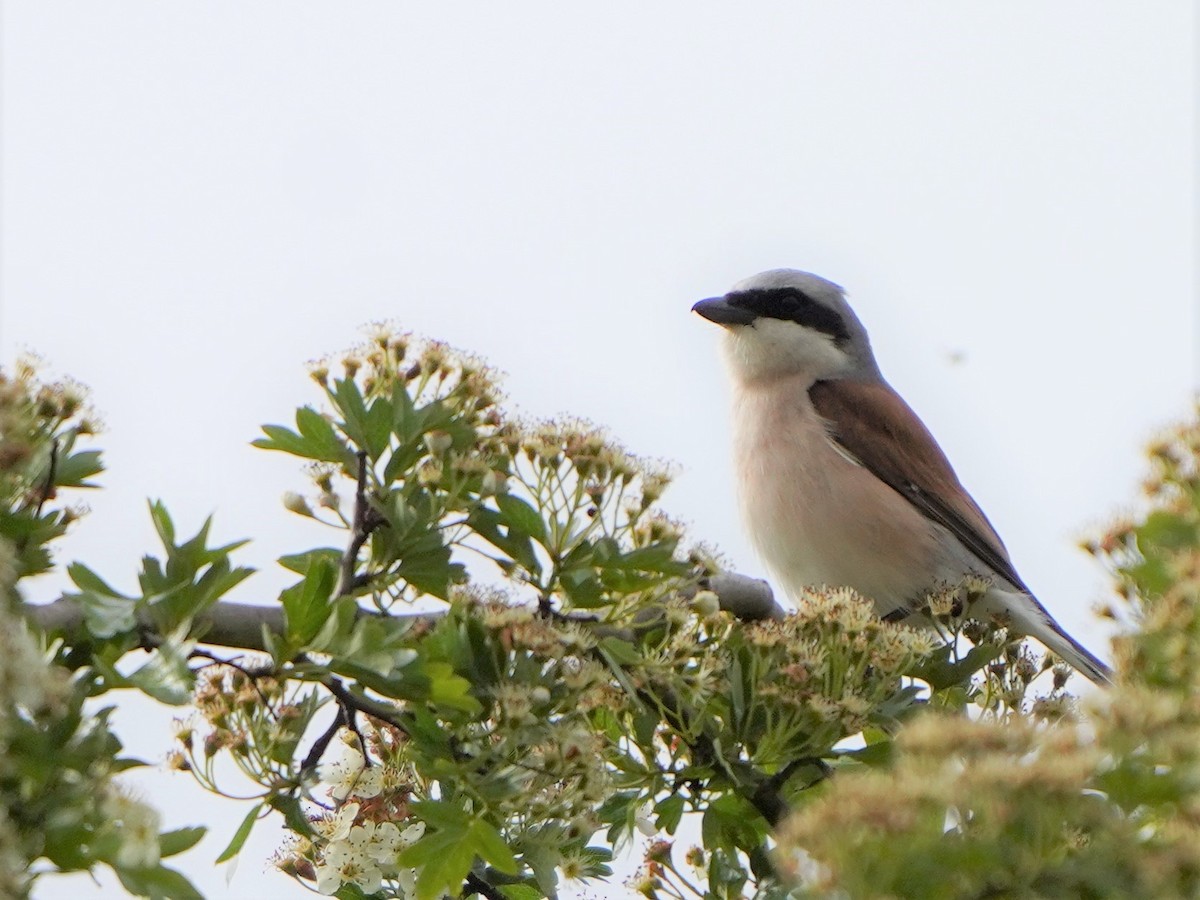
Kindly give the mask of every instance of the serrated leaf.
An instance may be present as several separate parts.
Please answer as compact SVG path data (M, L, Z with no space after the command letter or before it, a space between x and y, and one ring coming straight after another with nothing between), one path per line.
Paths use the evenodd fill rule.
M314 638L324 624L330 612L330 602L337 578L336 564L328 558L315 557L310 560L309 567L302 582L283 591L280 596L285 616L287 641L296 646L304 646Z
M623 666L628 665L635 665L641 661L641 655L629 641L613 636L608 636L600 639L600 646L611 663Z
M497 829L483 819L476 819L469 828L469 834L479 856L500 872L511 875L518 872L518 864L511 850Z
M301 456L307 456L304 452L307 443L302 436L284 426L268 424L261 426L261 430L266 434L266 438L258 438L251 441L251 445L261 449L275 450Z
M470 694L471 682L455 673L449 664L437 662L425 662L422 668L430 681L430 701L474 715L479 713L482 709L480 702Z
M296 423L301 435L307 442L307 447L310 457L334 463L345 463L352 458L352 453L338 435L332 423L318 412L310 407L305 406L299 408L296 413Z
M148 695L167 705L180 706L189 702L194 685L194 675L187 664L187 655L195 642L185 642L177 644L169 639L152 652L148 661L129 677L128 681Z
M1002 648L993 644L979 644L957 661L952 661L939 655L928 658L912 670L911 675L927 682L934 691L941 691L965 681L999 655Z
M466 828L471 820L470 816L459 807L440 801L429 800L427 801L417 801L410 804L411 809L420 819L436 829L445 832L461 832Z
M656 818L655 827L660 831L673 835L681 820L685 805L684 797L679 794L673 794L658 803L655 808Z
M60 487L93 488L98 486L94 483L85 480L104 471L104 467L101 461L101 450L88 450L75 453L59 459L55 471L55 483Z
M169 548L174 547L175 537L174 525L166 508L161 500L155 500L148 503L153 524L163 546Z
M335 548L316 548L302 553L285 555L278 558L278 563L285 568L301 576L305 575L311 562L316 558L327 559L336 566L340 561L343 552Z
M70 594L66 596L80 605L84 613L84 619L88 632L98 638L105 639L133 631L137 626L137 606L134 600L118 594L80 563L73 563L68 569L68 573L74 582L84 590L78 594Z
M95 573L82 563L73 561L67 568L68 575L76 586L89 593L132 601L132 598L123 595L113 589Z

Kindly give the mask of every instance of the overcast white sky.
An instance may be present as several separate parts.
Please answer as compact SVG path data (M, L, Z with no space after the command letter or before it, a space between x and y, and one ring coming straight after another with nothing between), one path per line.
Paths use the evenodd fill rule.
M261 423L289 420L294 406L314 400L302 363L355 342L361 323L384 318L481 354L506 372L513 403L534 416L570 412L607 425L635 451L678 461L682 472L665 505L749 572L759 571L736 520L717 329L689 313L690 304L766 267L807 268L847 286L888 377L924 418L1008 544L1020 572L1067 628L1104 652L1104 631L1089 615L1105 579L1074 546L1081 533L1131 501L1142 469L1138 450L1157 426L1184 414L1196 381L1194 5L1188 2L726 3L495 4L250 2L23 2L3 6L1 361L28 347L90 386L108 428L106 490L90 498L93 513L61 550L126 586L153 539L144 498L163 497L184 528L215 511L218 539L255 538L241 559L264 570L237 592L240 599L269 601L286 580L271 560L325 539L279 506L282 491L303 486L297 465L247 446ZM181 777L138 780L173 825L207 821L215 832L180 863L212 897L300 896L300 890L262 866L271 836L252 842L229 888L211 864L245 810L206 803ZM160 719L137 714L120 719L131 750L158 759L170 742ZM39 898L105 896L114 890L79 879L44 883ZM45 578L29 594L51 599L64 581Z

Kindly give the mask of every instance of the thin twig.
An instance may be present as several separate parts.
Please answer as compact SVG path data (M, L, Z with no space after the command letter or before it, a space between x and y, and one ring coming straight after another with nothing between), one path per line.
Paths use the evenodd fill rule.
M225 659L205 650L199 649L194 649L188 654L188 658L197 658L206 659L217 665L227 666L243 674L249 681L272 718L278 721L278 715L272 706L269 700L258 684L258 679L265 677L272 677L276 674L274 668L269 666L261 666L250 669L231 659Z
M380 525L381 521L371 515L371 509L367 496L368 457L366 452L361 450L357 453L358 469L352 525L351 540L341 561L339 576L335 597L339 598L350 594L357 588L356 570L359 553L373 531Z
M353 696L345 688L340 679L330 676L327 685L335 697L343 713L343 724L356 736L366 767L371 765L366 740L358 726L357 717L357 708L346 698Z
M346 708L339 703L334 720L324 733L316 740L301 764L301 772L309 771L318 765L333 738L344 723Z
M406 735L411 735L411 727L405 723L389 705L361 696L357 696L344 687L340 680L331 676L320 681L340 703L385 723L395 728Z

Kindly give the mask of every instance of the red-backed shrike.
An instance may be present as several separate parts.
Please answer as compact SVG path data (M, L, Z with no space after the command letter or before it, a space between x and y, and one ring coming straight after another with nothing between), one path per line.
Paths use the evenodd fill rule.
M991 584L969 612L975 617L1002 616L1014 632L1034 637L1095 683L1109 682L1109 668L1063 630L1020 579L999 536L957 478L949 462L920 419L882 377L864 329L837 285L809 273L783 269L765 272L736 284L725 296L697 302L693 311L726 329L725 348L733 378L735 454L742 510L754 544L787 593L795 597L811 586L849 586L873 601L880 616L895 621L921 611L930 592L959 584L974 574Z

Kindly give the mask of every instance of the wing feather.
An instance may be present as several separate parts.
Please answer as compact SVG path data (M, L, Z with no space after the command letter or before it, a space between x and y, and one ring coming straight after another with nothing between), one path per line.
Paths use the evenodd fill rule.
M808 393L817 412L826 421L831 439L860 464L911 502L919 511L951 532L980 562L1020 590L1029 593L1014 568L1003 543L980 508L962 486L944 454L929 431L902 398L883 382L842 379L816 382Z

